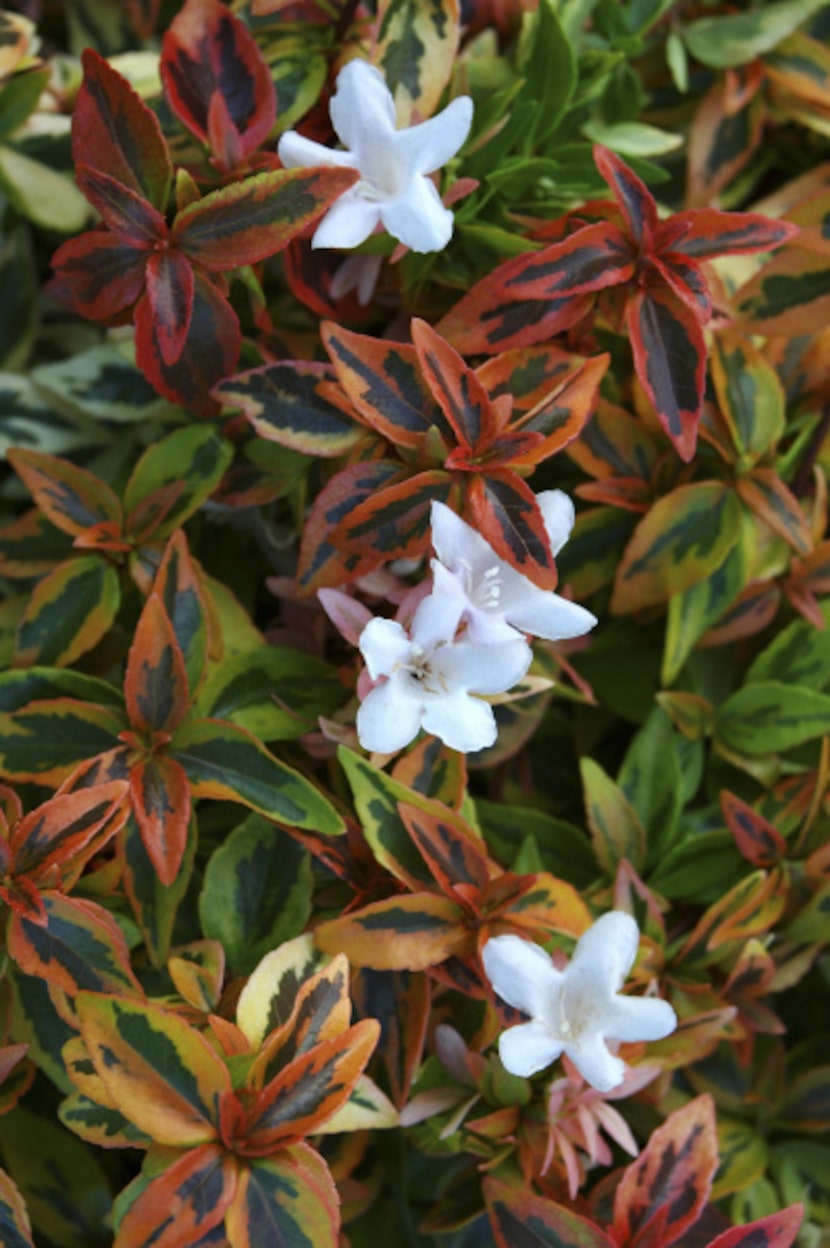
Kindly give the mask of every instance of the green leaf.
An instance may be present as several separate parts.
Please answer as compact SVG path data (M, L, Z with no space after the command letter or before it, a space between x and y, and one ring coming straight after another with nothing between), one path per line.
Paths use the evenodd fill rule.
M575 56L561 23L553 0L541 0L534 14L526 14L521 39L520 71L526 80L519 98L532 100L535 105L532 123L523 140L523 149L528 152L536 145L541 145L556 130L570 103L577 80L577 72Z
M154 539L170 534L196 512L216 488L233 457L233 449L230 443L216 434L209 424L201 423L184 427L151 444L138 461L126 486L124 497L125 510L130 513L152 494L174 484L180 485L181 490L153 533Z
M830 603L826 601L820 606L826 627L820 630L805 620L796 620L781 631L757 657L747 672L746 683L751 684L770 680L820 691L830 682Z
M72 995L83 989L95 992L115 992L127 996L141 991L131 969L126 941L108 911L96 903L63 896L58 893L42 893L41 898L45 914L44 922L34 922L14 912L10 919L7 938L9 955L26 974L39 977Z
M628 121L609 124L603 123L598 120L588 121L581 130L592 142L601 144L626 157L647 157L664 155L682 146L685 140L682 135L666 131L642 122Z
M769 51L814 14L826 6L826 0L777 0L747 12L701 19L690 24L682 33L687 49L703 64L711 68L722 69L745 64Z
M0 1142L8 1168L26 1201L35 1230L62 1248L105 1248L111 1241L107 1223L112 1197L109 1181L94 1153L63 1128L48 1119L20 1108L0 1119ZM0 1235L4 1248L10 1248L13 1242Z
M202 714L230 721L248 730L263 741L294 739L315 728L319 715L329 715L345 701L346 690L333 668L314 656L280 646L268 646L225 660L214 666L200 692L197 705Z
M716 737L731 749L751 755L769 754L784 751L830 732L830 695L776 681L768 680L749 684L728 698L718 709L716 721Z
M121 347L108 344L75 353L66 359L39 365L31 370L31 377L38 390L49 396L58 408L96 422L105 421L121 424L132 424L158 418L171 406L157 394Z
M738 882L745 867L745 861L736 849L731 834L723 830L697 833L686 838L663 854L648 877L649 885L662 895L672 900L686 900L699 903L715 901L723 890Z
M339 1198L327 1167L321 1156L306 1144L295 1144L270 1157L255 1160L248 1171L248 1182L241 1186L226 1216L226 1225L234 1243L257 1245L278 1245L282 1248L333 1248L339 1243Z
M570 823L534 809L496 803L476 798L475 809L486 842L502 865L511 866L527 838L531 838L538 850L540 866L531 869L547 870L579 888L585 888L597 879L598 870L590 842L584 831Z
M169 886L162 883L148 855L135 819L130 817L119 839L119 854L124 864L124 889L142 933L150 960L157 967L164 966L168 960L174 925L179 907L190 883L197 842L196 817L191 817L184 857L175 880Z
M707 630L716 624L733 603L747 583L750 564L750 543L754 529L750 522L743 526L743 540L736 543L719 566L705 579L683 592L673 595L669 600L661 678L663 685L671 685L683 667L694 646Z
M30 350L37 322L36 303L39 287L34 258L32 241L27 227L22 225L17 228L5 229L0 237L0 282L5 293L0 308L0 368L14 369L23 367ZM0 430L6 428L7 414L3 408L3 415L0 419ZM0 447L6 439L0 432ZM25 388L24 379L19 379ZM51 449L48 445L42 449Z
M723 416L729 427L738 454L756 460L773 450L784 431L786 420L786 401L783 387L776 372L750 340L742 335L727 331L715 338L710 359L710 367Z
M636 812L620 788L592 758L584 757L580 761L587 820L597 861L607 874L613 875L620 861L626 858L638 872L642 869L646 846L645 832Z
M23 447L59 456L81 447L100 444L104 439L104 433L83 416L65 413L43 397L28 378L6 372L0 375L0 451L4 454L13 447ZM9 268L5 267L5 276L11 276ZM13 304L8 304L7 313L13 308Z
M682 782L674 732L668 716L660 707L656 707L636 736L628 749L617 779L618 784L636 811L646 831L648 861L653 864L673 842L682 803Z
M27 119L34 111L50 77L50 70L47 65L8 77L0 89L0 138L4 139L22 126Z
M302 931L311 913L312 872L309 854L288 835L258 814L252 814L230 834L209 859L199 900L199 912L203 931L208 938L221 941L230 966L240 974L249 974L264 955Z
M90 215L89 205L70 177L54 170L14 148L2 144L0 148L0 188L18 212L35 224L45 229L67 234L75 234L82 230Z
M11 990L14 1036L29 1046L27 1055L61 1092L69 1093L74 1089L61 1054L64 1044L78 1034L56 1011L45 980L28 976L9 963L6 978Z
M117 570L98 555L88 555L68 560L42 579L35 588L19 625L14 660L17 666L43 665L66 666L92 648L105 636L114 622L121 600L120 584Z
M415 109L421 117L431 117L453 71L459 40L459 9L451 0L380 0L377 9L378 34L371 61L382 70L395 101L398 124L410 124Z
M332 835L343 833L343 821L329 801L309 780L274 757L254 736L231 724L219 720L201 719L185 723L174 736L171 753L183 767L190 781L193 796L240 802L258 812L278 821Z
M28 779L44 785L56 785L62 782L79 763L115 748L119 743L118 736L127 726L125 720L107 709L61 697L36 701L13 713L0 713L0 768L7 776L17 779Z
M300 361L274 363L239 374L214 388L214 397L230 408L241 410L256 432L263 438L308 455L335 457L350 449L362 435L361 427L319 393L320 383L332 379L333 371L325 365Z
M660 499L639 523L625 551L618 570L612 600L612 610L616 613L625 613L665 601L707 578L719 567L740 536L741 508L732 487L713 481L706 481L681 486Z
M107 707L123 711L123 696L121 690L101 679L68 669L33 666L25 670L14 670L0 673L0 712L26 709L31 702L51 698L65 698L92 703L102 708Z

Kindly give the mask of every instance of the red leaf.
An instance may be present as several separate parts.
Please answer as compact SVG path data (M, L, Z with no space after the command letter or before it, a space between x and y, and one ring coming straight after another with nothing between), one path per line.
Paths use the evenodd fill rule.
M167 238L168 230L165 218L147 199L125 186L120 181L85 164L80 164L76 170L76 179L81 190L109 227L118 235L119 239L140 250L147 250Z
M158 754L132 766L130 777L130 789L133 811L145 849L162 884L168 886L175 882L186 851L191 804L189 780L181 765L173 758Z
M206 277L195 274L192 317L181 355L172 365L165 362L157 335L156 324L149 298L144 296L135 309L136 362L152 385L164 396L187 407L198 415L213 416L219 411L219 404L209 396L213 386L233 372L239 353L241 334L236 316L227 300Z
M518 1187L511 1186L488 1176L484 1182L484 1194L497 1248L587 1248L614 1248L614 1241L597 1225L567 1207Z
M152 593L148 598L138 622L128 658L124 689L128 714L133 727L145 734L156 732L172 733L185 716L189 703L188 685L183 656L171 623L158 594Z
M399 481L402 475L401 464L389 461L351 464L330 480L319 493L304 524L301 541L298 575L300 585L306 592L329 586L338 586L364 575L384 562L385 554L377 550L361 553L342 550L333 544L331 536L338 526L362 500L369 500L375 492L392 482Z
M718 1161L714 1106L710 1096L703 1095L671 1114L664 1124L653 1132L647 1145L636 1161L626 1168L615 1194L613 1232L615 1240L629 1248L667 1248L697 1221L707 1200Z
M460 355L423 320L414 318L411 325L412 336L423 375L440 406L459 443L473 454L486 449L496 432L496 422L488 394L474 372L466 366Z
M180 122L204 144L210 142L216 156L230 155L227 151L217 150L213 143L217 131L229 126L236 133L240 156L248 156L265 141L275 122L277 110L276 93L269 69L253 36L242 21L217 0L187 0L165 34L162 43L161 75L167 101ZM217 126L217 112L222 114L224 126ZM222 163L227 170L235 165Z
M786 855L787 843L774 826L744 801L725 789L720 795L720 805L727 825L742 856L754 865L761 867L772 866Z
M157 117L122 76L98 53L88 47L83 54L84 80L76 98L72 123L72 150L75 165L87 164L97 171L109 175L164 212L173 170Z
M89 320L107 320L117 316L135 303L144 288L146 254L115 237L108 230L93 230L71 239L61 245L54 254L52 261L58 287L64 291L74 309Z
M628 242L618 227L605 221L578 229L574 234L537 252L513 258L476 284L438 325L436 331L462 353L489 353L526 346L547 339L576 323L592 306L591 292L629 281L636 270Z
M519 476L507 472L492 473L474 477L466 493L464 518L477 529L498 555L522 574L544 589L554 589L557 581L557 573L549 537L534 493Z
M236 1192L238 1171L234 1157L219 1145L207 1144L188 1151L160 1174L153 1177L129 1207L118 1228L117 1241L119 1248L144 1248L152 1242L154 1248L188 1248L203 1241L209 1231L221 1224Z
M705 277L697 264L678 255L667 255L661 259L655 258L651 259L651 266L659 274L660 278L695 315L703 327L711 320L712 309L712 300Z
M11 916L7 937L9 954L25 974L44 980L72 996L84 989L100 992L113 992L123 998L144 995L132 971L126 941L116 922L105 909L93 902L64 896L55 892L41 893L46 918L34 922L15 914Z
M194 274L190 263L182 253L173 249L153 253L148 257L146 272L147 296L154 323L155 336L164 365L173 366L182 354L190 325L193 310L194 294Z
M742 500L761 520L786 541L802 557L810 553L813 543L809 524L795 496L773 468L756 467L745 476L739 478L737 484L738 493Z
M653 287L645 291L639 289L627 303L626 318L637 375L661 422L681 458L688 463L694 453L705 384L706 350L701 327L697 317L670 289Z
M35 876L44 873L53 865L75 858L85 850L84 858L99 850L122 826L128 814L126 781L114 781L75 792L58 795L46 801L19 821L11 831L9 843L13 853L13 874Z
M114 523L120 528L122 513L120 501L108 485L90 472L67 461L42 452L14 448L8 452L7 458L35 499L41 511L60 529L74 536L82 536L88 529L103 523Z
M802 1204L798 1203L748 1224L731 1228L719 1235L709 1244L707 1248L791 1248L803 1220L804 1210Z
M331 544L366 556L375 551L380 563L399 557L412 557L425 551L429 541L430 507L433 500L446 501L452 482L451 474L439 468L419 473L382 488L364 501L350 509L346 517L330 535Z
M661 249L663 236L669 237L682 225L688 226L680 238L669 243L669 250L697 259L703 259L730 254L738 255L769 251L798 236L800 227L756 213L727 212L711 208L701 208L674 215L661 226L657 238L657 249Z
M587 360L567 376L552 393L544 398L510 427L525 433L533 430L542 439L533 447L512 457L511 464L514 468L524 465L537 465L573 442L584 430L597 404L600 384L610 361L610 356L605 354Z
M448 811L445 819L407 803L398 802L398 812L407 830L441 889L451 898L456 899L453 887L457 884L471 886L475 893L487 887L490 874L484 845L475 845L472 832L461 832L462 820Z
M638 247L647 253L653 249L655 233L658 227L657 209L654 199L641 179L615 153L597 144L593 150L594 161L601 175L608 185L622 214L632 238Z

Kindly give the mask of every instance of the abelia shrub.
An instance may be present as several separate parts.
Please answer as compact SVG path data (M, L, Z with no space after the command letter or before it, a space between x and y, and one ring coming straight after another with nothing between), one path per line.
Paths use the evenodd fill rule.
M830 903L830 379L830 64L825 0L724 4L295 0L74 0L65 24L48 5L0 15L0 449L8 464L0 494L0 1242L16 1248L374 1248L379 1242L448 1248L819 1248L830 1228L826 977Z

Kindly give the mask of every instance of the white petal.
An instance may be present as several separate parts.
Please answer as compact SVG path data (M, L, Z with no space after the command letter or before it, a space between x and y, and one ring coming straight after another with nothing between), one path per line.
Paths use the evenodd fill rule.
M412 644L406 632L398 622L381 618L372 618L360 634L358 645L373 679L377 679L381 675L390 675L398 664L408 663L412 652Z
M433 547L441 563L452 572L459 575L465 573L473 582L495 563L500 563L491 547L481 535L445 504L434 500L431 506L431 531Z
M379 203L380 218L384 226L391 235L414 251L420 253L442 250L450 240L453 230L453 213L445 208L434 185L426 177L416 176L409 181L402 193L393 198Z
M585 1038L578 1046L566 1045L564 1050L585 1080L600 1092L607 1092L619 1085L624 1079L626 1067L620 1058L611 1054L599 1035L592 1035Z
M449 688L463 688L479 694L493 694L505 692L524 677L532 660L532 651L523 639L496 645L484 645L463 641L436 652L431 665L434 670L439 671Z
M287 131L280 138L277 151L280 160L286 168L317 166L335 166L357 168L355 161L350 152L341 152L324 146L299 134L295 131Z
M358 739L365 750L381 753L393 753L407 745L417 734L421 725L420 705L417 699L408 696L398 680L393 678L370 691L358 710L356 720Z
M530 1022L507 1029L499 1038L499 1055L506 1070L517 1076L529 1077L548 1066L559 1057L563 1050L562 1045L552 1035L542 1023Z
M633 916L621 911L610 911L603 915L580 937L568 969L569 977L593 980L597 986L601 985L610 993L616 992L622 984L635 959L639 942L639 930Z
M497 728L492 708L486 703L459 690L455 692L427 697L423 703L422 727L443 741L448 747L464 753L472 753L494 744L497 736Z
M537 499L554 554L558 552L567 541L575 522L575 510L572 501L562 490L548 490L537 495Z
M616 996L608 1011L604 1024L604 1034L612 1039L624 1042L648 1041L659 1040L672 1033L677 1025L677 1016L669 1003L658 998Z
M504 615L470 605L465 612L468 626L465 636L469 642L484 646L498 646L518 641L525 642L524 632L508 624Z
M439 169L455 156L468 136L473 116L473 102L469 96L461 96L452 101L444 110L429 120L397 133L395 144L407 165L417 174L429 174Z
M537 595L517 608L513 608L510 603L506 603L506 615L508 620L522 631L547 640L563 640L584 635L596 625L597 619L592 613L580 605L571 602L552 592L539 591Z
M418 606L412 620L411 630L413 641L427 652L438 646L451 643L457 629L464 606L464 600L455 595L445 595L433 593L425 597Z
M332 122L336 132L345 146L357 152L363 144L367 130L392 134L395 129L395 113L394 102L383 75L377 68L360 59L353 59L338 74L335 92L330 101L329 109Z
M556 969L547 953L537 944L513 934L506 934L490 938L483 947L481 956L485 971L496 993L508 1004L537 1019L545 1012L555 1013L555 1006L561 989L562 975Z
M339 197L321 220L312 239L312 248L351 248L357 246L368 238L380 221L379 205L363 199L353 186Z

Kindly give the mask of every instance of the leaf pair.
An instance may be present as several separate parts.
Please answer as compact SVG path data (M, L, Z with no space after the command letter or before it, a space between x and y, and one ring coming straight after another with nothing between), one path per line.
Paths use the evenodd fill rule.
M550 227L557 240L538 251L509 260L477 284L440 323L439 330L462 352L491 352L541 341L569 328L589 312L596 295L601 294L613 319L620 304L638 378L682 460L693 458L704 391L706 356L703 328L711 317L711 298L700 261L714 257L772 250L797 234L797 227L755 214L723 212L709 208L680 212L660 222L655 201L644 184L621 159L605 148L595 147L594 160L615 199L592 204L587 212L602 219L586 225L578 212L565 221L569 232L561 239L561 222Z
M208 391L235 366L241 339L237 317L214 275L258 262L275 253L321 215L358 176L351 170L276 170L234 182L201 198L191 182L168 225L168 202L174 172L169 152L155 114L103 57L88 48L83 57L84 77L73 116L72 139L79 187L101 217L105 228L92 230L65 243L53 257L58 289L82 315L94 320L134 320L137 364L160 394L210 416L218 410ZM232 118L224 94L211 89L218 67L214 44L236 63L235 22L218 4L204 27L191 11L184 15L168 66L168 85L192 127L199 128L204 89L210 91L206 122L226 156L241 148L242 115ZM188 48L193 41L208 54L208 84L185 104ZM258 136L262 128L255 99L244 112L253 123L248 135ZM250 82L244 69L237 69L246 90ZM228 45L218 31L232 30Z

